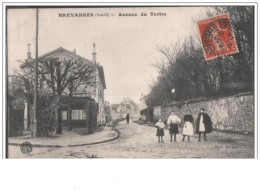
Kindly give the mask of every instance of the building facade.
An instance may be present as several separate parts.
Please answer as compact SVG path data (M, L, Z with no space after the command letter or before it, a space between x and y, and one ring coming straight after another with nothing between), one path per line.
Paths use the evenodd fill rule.
M96 104L97 108L97 125L103 125L106 123L106 119L104 99L104 90L106 89L106 85L103 66L96 62L95 44L93 44L93 51L92 56L94 57L90 60L77 54L76 50L70 51L61 47L40 56L38 60L44 60L52 58L56 58L61 62L65 60L77 61L80 60L83 65L89 65L94 66L93 76L95 77L95 83L88 85L81 85L73 96L75 98L90 98L94 100ZM83 108L81 109L72 109L72 120L80 120L85 116L85 112ZM28 116L29 104L25 102L25 126L28 120ZM29 48L27 55L27 60L32 60L30 50ZM66 121L66 116L67 112L63 110L62 119ZM24 127L27 129L27 126Z
M110 115L112 120L116 120L118 119L125 118L127 114L129 114L131 118L136 116L136 107L130 104L126 103L121 103L119 104L112 104L110 107Z

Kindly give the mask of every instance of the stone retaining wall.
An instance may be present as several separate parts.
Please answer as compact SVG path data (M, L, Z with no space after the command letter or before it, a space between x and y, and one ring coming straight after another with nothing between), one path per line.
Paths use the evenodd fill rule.
M245 93L229 97L214 99L205 101L191 102L185 102L169 106L160 106L154 108L154 119L162 118L165 121L173 109L179 117L183 118L187 110L191 110L193 116L196 120L199 113L201 107L205 107L206 111L210 116L212 120L214 129L222 130L226 130L240 132L254 132L254 97L253 93Z

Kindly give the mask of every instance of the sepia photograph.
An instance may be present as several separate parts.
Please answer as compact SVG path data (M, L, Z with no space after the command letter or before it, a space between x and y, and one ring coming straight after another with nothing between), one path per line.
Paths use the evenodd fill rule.
M5 7L5 44L6 92L6 126L4 130L6 138L5 158L12 159L75 159L80 158L133 159L256 159L257 128L255 120L256 102L255 93L256 37L255 31L256 11L255 5L196 5L180 6L176 5L166 6L97 6L41 6L9 5Z

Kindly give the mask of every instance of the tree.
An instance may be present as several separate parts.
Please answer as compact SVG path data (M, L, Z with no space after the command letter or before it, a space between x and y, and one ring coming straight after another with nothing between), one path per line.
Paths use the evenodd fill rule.
M218 14L226 13L228 12L230 16L230 21L235 34L236 39L239 52L239 54L235 54L232 58L236 61L233 63L234 71L234 81L241 82L247 82L247 85L253 85L254 79L254 22L254 6L228 6L226 7L215 7L211 12Z
M154 65L158 70L159 75L156 81L151 84L151 90L146 100L147 105L152 107L160 105L164 105L186 100L190 100L202 98L219 97L247 91L253 91L254 73L254 61L253 20L253 7L235 6L237 7L217 7L209 8L207 14L210 17L218 14L229 13L231 22L237 41L239 52L235 54L222 56L212 60L205 60L204 57L201 42L197 34L192 34L181 42L179 41L168 45L164 45L156 48L163 56L162 60ZM173 94L170 92L173 87L177 91Z
M19 122L17 125L17 112L22 110L24 105L24 91L21 79L18 77L14 75L8 75L8 95L7 100L8 98L7 107L8 119L7 123L8 127L8 135L11 136L15 136L22 135L23 127L23 123L22 126Z
M58 104L56 111L57 120L57 125L56 134L62 134L62 117L61 100L62 94L69 94L70 99L72 96L80 86L89 86L93 85L96 81L95 82L96 75L97 65L91 64L86 64L79 60L62 60L62 61L58 58L49 58L47 59L43 59L39 60L38 70L39 76L40 86L42 90L45 90L45 94L51 94L53 99L54 97ZM33 61L26 61L22 64L23 68L30 69L30 73L34 71L34 66Z

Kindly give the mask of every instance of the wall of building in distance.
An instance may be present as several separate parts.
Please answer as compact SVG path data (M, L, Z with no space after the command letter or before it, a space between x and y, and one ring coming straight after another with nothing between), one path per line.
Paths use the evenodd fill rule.
M234 96L222 98L196 102L186 102L174 105L169 106L155 107L154 110L154 117L157 121L160 117L166 120L170 114L172 110L177 114L182 120L187 110L191 110L194 118L196 120L199 113L201 107L205 108L207 113L209 114L212 120L214 129L223 130L233 131L238 132L254 132L254 97L253 93L245 93L239 94Z
M106 122L105 103L104 105L104 88L101 82L100 78L98 74L98 69L97 72L97 76L96 76L97 78L96 87L94 88L95 92L94 97L91 97L95 99L96 103L98 103L98 114L97 121L98 125L104 125Z

